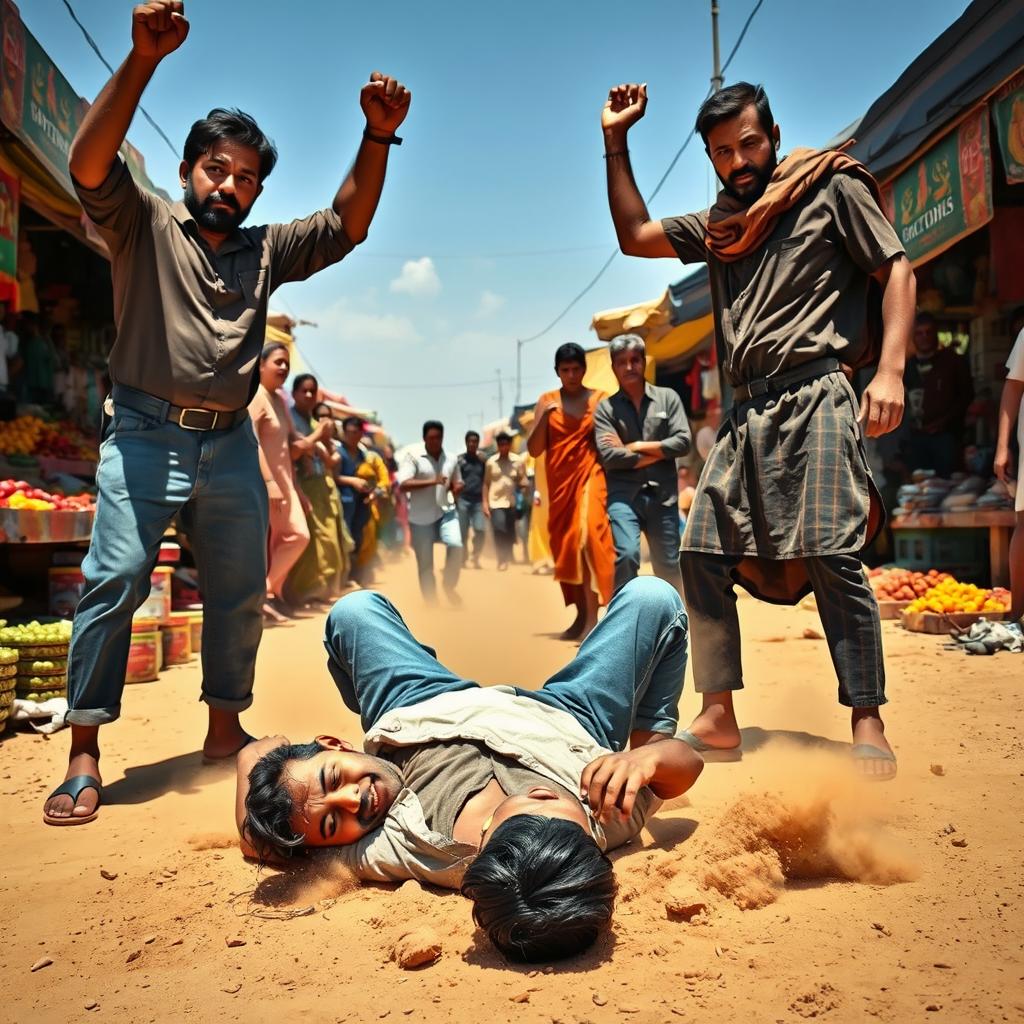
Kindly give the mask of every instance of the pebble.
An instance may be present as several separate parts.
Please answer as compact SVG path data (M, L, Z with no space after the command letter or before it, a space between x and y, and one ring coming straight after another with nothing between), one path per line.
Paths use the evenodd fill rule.
M88 1011L95 1010L99 1008L98 1001L92 1000L84 1004L84 1008Z
M101 869L100 872L101 877L108 881L113 881L118 877L118 873L109 871L105 869Z
M403 969L408 970L436 962L442 955L442 946L440 938L432 928L424 926L401 935L393 947L392 958Z
M707 902L694 895L672 897L664 903L667 915L670 919L690 921L695 917L707 912Z
M144 944L150 944L154 943L157 937L156 935L149 935L143 939Z
M240 991L241 987L241 982L232 986L223 987L222 991L228 994L236 994Z
M603 1006L607 1004L607 998L602 994L598 992L595 992L592 997L594 1004L598 1006Z
M960 837L951 840L951 845L958 848L963 848L967 847L968 843L967 839Z
M804 639L813 640L823 640L824 636L820 631L810 628L805 628L802 635Z
M49 957L42 957L33 964L30 969L31 972L35 972L53 964L55 962Z
M933 775L940 776L945 776L945 771L944 766L940 764L930 764L930 771Z
M530 1001L530 992L527 990L509 997L510 1001L517 1003L526 1003Z
M926 1005L925 1010L932 1012L939 1011L941 1008L941 1004L931 1003Z
M237 937L227 937L225 941L228 948L238 948L246 945L246 941Z
M130 953L126 959L126 963L131 963L137 959L142 955L142 950L138 949Z
M881 933L886 936L891 936L891 932L883 923L877 922L872 922L872 928L873 928Z

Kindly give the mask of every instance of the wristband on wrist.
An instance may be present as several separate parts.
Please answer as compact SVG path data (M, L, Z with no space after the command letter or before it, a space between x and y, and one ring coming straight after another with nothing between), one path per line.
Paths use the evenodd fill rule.
M618 150L618 151L607 152L603 155L605 160L615 157L627 156L629 152L629 149Z
M363 134L363 138L370 141L387 146L394 145L402 145L403 139L393 133L388 136L375 133L370 127L365 127Z

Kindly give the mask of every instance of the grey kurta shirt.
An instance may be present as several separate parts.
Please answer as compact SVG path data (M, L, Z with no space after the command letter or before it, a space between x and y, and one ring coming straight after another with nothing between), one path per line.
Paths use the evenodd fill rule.
M630 398L621 390L599 402L594 413L594 435L600 460L605 470L608 488L608 501L633 502L640 491L649 484L657 489L658 499L663 504L674 504L678 498L678 482L675 459L686 455L690 451L691 437L686 414L678 394L670 389L645 383L645 390L639 412ZM604 436L610 433L617 434L623 444L639 441L659 441L666 457L641 469L636 468L642 456L609 442Z
M75 183L80 202L110 248L117 338L109 357L110 379L180 406L232 411L246 406L255 391L257 365L265 339L268 296L281 284L306 278L343 258L353 247L337 214L329 208L290 223L239 228L214 253L200 237L195 221L182 202L170 203L140 188L119 156L105 181L94 190Z
M869 275L903 250L899 238L863 182L841 172L824 181L782 215L765 243L743 258L726 263L716 258L704 244L708 211L662 220L666 234L682 263L708 262L717 337L724 360L723 370L733 385L792 369L806 362L831 355L848 364L856 361L867 327L867 298Z

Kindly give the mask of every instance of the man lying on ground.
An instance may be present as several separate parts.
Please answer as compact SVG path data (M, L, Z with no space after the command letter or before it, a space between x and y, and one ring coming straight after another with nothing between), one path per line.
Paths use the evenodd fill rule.
M572 661L536 691L507 686L482 687L453 673L413 637L396 609L381 594L364 591L341 598L328 617L325 640L329 668L347 707L361 715L365 754L331 735L293 746L283 735L260 740L239 752L236 815L244 852L265 862L321 846L363 880L392 881L412 878L461 891L474 902L473 918L507 957L528 961L556 959L584 950L609 926L615 891L613 872L606 853L636 836L663 801L689 790L704 764L687 744L674 738L687 655L687 617L676 590L657 578L641 577L624 586Z

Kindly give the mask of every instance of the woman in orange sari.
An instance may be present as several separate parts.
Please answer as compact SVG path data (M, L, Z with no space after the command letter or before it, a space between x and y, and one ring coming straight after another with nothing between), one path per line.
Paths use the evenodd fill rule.
M555 352L555 369L562 387L542 395L537 404L527 446L531 456L545 455L548 499L548 529L556 579L561 585L566 605L576 605L576 619L562 635L563 639L584 639L597 622L598 607L608 604L612 595L614 571L614 547L606 510L606 480L597 456L593 433L593 413L604 393L582 386L586 368L585 351L576 343L566 343Z

